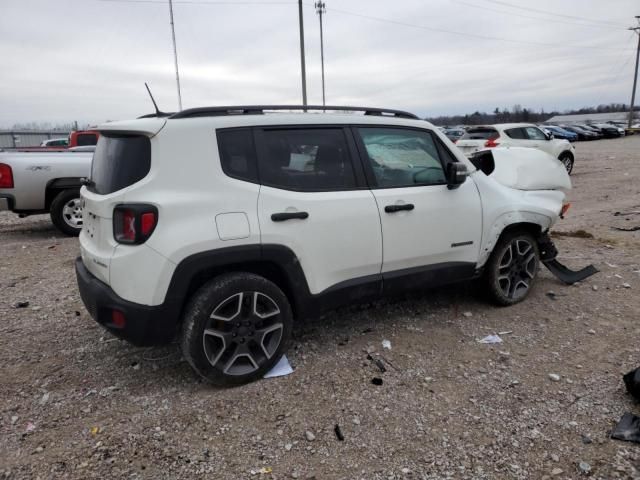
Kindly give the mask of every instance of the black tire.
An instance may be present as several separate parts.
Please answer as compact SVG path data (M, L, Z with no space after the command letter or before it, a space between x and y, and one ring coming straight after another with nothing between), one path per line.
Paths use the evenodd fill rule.
M190 299L183 315L181 338L181 346L184 357L196 372L208 381L219 386L229 386L245 384L263 377L276 363L288 348L293 324L293 315L287 297L273 282L252 273L239 272L220 275L201 287Z
M540 257L537 243L531 234L522 231L506 232L499 240L486 265L483 278L485 290L493 302L505 306L512 305L521 301L528 295L535 281L540 265ZM509 250L511 254L511 261L509 257Z
M82 210L80 206L80 196L79 189L68 189L60 192L53 200L50 207L50 216L53 224L63 233L69 236L78 236L82 228Z
M564 165L566 169L568 174L571 174L573 167L574 163L574 159L572 155L567 152L563 152L558 158L563 164Z

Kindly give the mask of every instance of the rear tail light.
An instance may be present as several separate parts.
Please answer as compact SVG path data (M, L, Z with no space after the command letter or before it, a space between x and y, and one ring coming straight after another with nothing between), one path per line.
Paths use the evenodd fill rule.
M151 236L158 222L158 211L156 207L148 204L125 204L115 207L113 217L113 233L116 241L123 244L142 244Z
M496 141L498 137L492 137L487 140L484 145L487 148L491 148L499 146L499 142L496 142Z
M0 163L0 188L14 188L14 184L12 170L10 166L6 164Z

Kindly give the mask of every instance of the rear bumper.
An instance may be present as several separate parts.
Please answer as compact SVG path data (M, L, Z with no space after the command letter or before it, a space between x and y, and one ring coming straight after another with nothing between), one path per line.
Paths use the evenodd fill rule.
M76 275L81 298L86 308L94 320L116 336L139 346L155 345L169 342L175 337L179 321L179 312L175 305L164 304L156 306L149 306L130 302L121 298L107 285L99 280L84 266L82 259L78 257L75 263ZM114 309L124 313L125 323L124 327L118 327L112 323L112 313Z

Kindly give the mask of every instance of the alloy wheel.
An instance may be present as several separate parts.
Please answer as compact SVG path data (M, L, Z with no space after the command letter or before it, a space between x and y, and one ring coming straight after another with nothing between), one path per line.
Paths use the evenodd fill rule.
M284 326L281 320L281 312L276 302L266 294L255 291L236 293L222 301L213 309L203 333L203 343L205 355L212 366L226 375L246 375L255 371L275 354L281 342Z
M503 254L498 267L498 284L504 295L510 299L516 300L522 298L529 290L531 283L535 276L538 261L534 247L530 241L521 238L512 240L508 245Z
M64 206L62 212L62 217L66 224L73 228L77 229L81 228L83 224L82 215L82 209L81 202L80 198L75 198L68 201Z

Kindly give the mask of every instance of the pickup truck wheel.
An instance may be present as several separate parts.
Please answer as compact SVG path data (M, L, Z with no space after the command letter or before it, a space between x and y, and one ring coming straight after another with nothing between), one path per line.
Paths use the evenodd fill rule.
M523 300L529 293L539 270L539 252L537 244L533 236L525 232L506 233L498 242L485 268L485 285L491 300L500 305L512 305Z
M571 174L573 167L574 161L573 157L570 153L564 152L566 153L561 154L558 159L562 162L566 169L568 174Z
M260 276L248 273L232 273L219 276L204 285L191 298L185 310L182 326L181 346L184 357L196 372L208 381L219 386L241 385L262 378L276 363L286 350L291 336L293 321L292 311L286 296L275 284Z
M50 206L50 216L53 223L60 231L69 236L78 236L82 228L82 212L80 195L78 189L68 189L61 192L55 197Z

